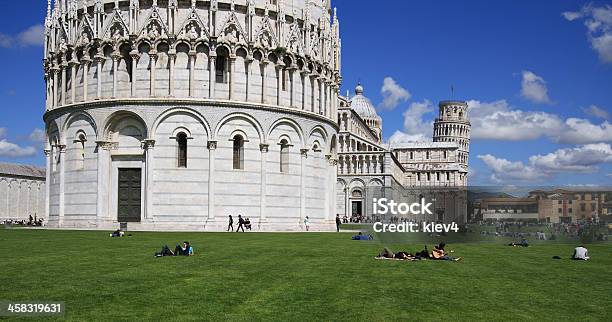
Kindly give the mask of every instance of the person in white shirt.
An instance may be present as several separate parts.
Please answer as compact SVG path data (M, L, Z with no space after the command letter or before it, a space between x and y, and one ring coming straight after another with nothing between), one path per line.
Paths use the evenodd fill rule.
M590 258L588 255L588 250L581 245L581 246L575 248L572 257L572 259L577 260L589 260Z
M307 215L304 220L304 224L306 231L309 231L309 225L310 225L309 221L309 217Z

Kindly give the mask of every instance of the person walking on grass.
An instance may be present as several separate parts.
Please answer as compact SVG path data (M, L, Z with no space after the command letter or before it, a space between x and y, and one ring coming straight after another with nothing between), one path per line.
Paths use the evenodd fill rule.
M309 231L309 225L310 227L309 218L307 215L304 220L304 224L306 231Z
M340 220L339 214L337 214L336 219L336 224L337 232L339 232L340 226L342 223L341 218Z
M239 232L241 228L243 233L244 231L245 233L244 226L245 222L240 213L238 216L238 226L236 230L236 232Z
M227 230L229 232L231 228L232 233L234 231L233 224L233 219L232 215L229 215L229 222Z

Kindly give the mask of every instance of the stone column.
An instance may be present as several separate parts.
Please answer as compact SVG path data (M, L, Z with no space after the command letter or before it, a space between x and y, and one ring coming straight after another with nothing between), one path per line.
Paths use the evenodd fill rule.
M145 197L144 218L151 222L154 218L153 213L153 186L154 154L154 150L155 140L147 139L142 142L142 146L144 150L146 158L145 163L145 183L144 187L145 191Z
M50 212L50 197L51 175L51 150L45 148L44 152L46 160L46 168L45 195L45 219L48 223L49 220ZM8 215L8 211L7 209L7 213Z
M348 216L349 216L351 211L350 196L350 189L348 181L347 184L345 188L345 207L344 214Z
M76 100L76 73L76 68L78 64L78 62L75 57L74 59L70 61L69 65L71 70L71 103L74 104Z
M305 71L300 71L301 83L302 87L301 104L301 108L303 111L306 110L306 104L305 106L306 100L305 102L306 94L306 78L307 72Z
M236 56L234 55L230 55L229 60L229 72L228 93L228 97L231 101L234 97L234 94L233 94L235 86L234 81L235 83L235 74L234 76L235 66Z
M67 79L66 75L67 69L67 63L65 62L61 64L61 79L62 83L61 90L61 105L66 105L67 86L66 85Z
M157 52L153 51L149 53L151 61L150 78L150 96L155 98L156 94L156 70Z
M251 77L252 79L251 65L253 58L252 56L248 55L245 60L246 76L245 95L245 101L249 102L250 97L249 96Z
M301 159L300 185L300 224L306 216L306 166L308 154L309 149L305 148L300 149Z
M281 81L282 83L282 77L281 73L285 72L284 71L282 65L276 65L275 69L276 71L276 105L280 105L281 103L281 91L282 87Z
M260 197L260 223L266 220L266 206L267 184L267 156L269 149L269 144L260 144L261 158L261 169L260 167L261 174Z
M111 220L111 215L108 208L109 204L110 186L110 150L117 148L117 144L109 141L96 141L98 158L97 161L97 194L96 213L98 225L102 225L105 221L110 222Z
M174 95L174 86L175 88L174 82L175 84L174 77L174 68L176 55L176 51L174 49L170 49L168 53L169 67L169 84L168 95L171 97L175 96Z
M189 61L189 91L188 95L189 97L193 97L195 92L194 81L195 77L194 73L197 54L198 53L194 50L190 50L188 53Z
M211 54L209 57L209 98L215 98L216 77L216 54L214 55Z
M63 226L63 222L65 213L65 159L66 145L58 145L58 149L60 161L60 172L59 195L59 227Z
M266 59L265 59L261 61L260 65L262 69L262 92L261 101L262 105L267 103L267 97L266 88L267 82L266 83L267 74L267 64L270 62Z
M335 193L335 188L337 180L337 168L338 160L334 159L334 155L330 155L328 170L328 175L326 180L328 180L326 186L328 190L327 195L329 200L328 207L325 218L327 222L331 220L335 217L335 212L337 208L337 202Z
M87 55L82 58L81 62L83 70L83 100L85 103L88 99L88 83L89 65L91 61L91 60Z
M295 107L297 108L295 91L296 91L297 86L295 86L296 77L295 77L297 73L297 66L293 64L290 68L290 107Z
M104 56L98 54L95 56L95 60L97 65L97 99L101 99L102 95L102 61L104 60Z
M131 70L131 82L132 80L131 87L131 96L134 97L136 96L137 88L137 64L139 60L140 56L138 52L139 51L133 50L130 52L130 56L132 60L131 65L132 63Z
M208 141L207 146L209 153L209 165L208 188L208 221L211 221L215 219L215 203L214 199L215 195L215 151L217 147L217 141Z
M54 67L53 70L53 82L52 101L52 107L57 107L58 105L58 75L60 71L60 69L56 67Z
M117 85L118 79L117 75L119 59L121 58L120 54L116 52L114 52L111 56L112 61L113 77L112 94L112 98L116 98L117 96Z

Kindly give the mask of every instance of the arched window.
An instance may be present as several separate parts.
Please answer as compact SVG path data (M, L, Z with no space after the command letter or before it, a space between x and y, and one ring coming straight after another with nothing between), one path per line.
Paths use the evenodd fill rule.
M74 141L75 145L75 151L76 155L75 157L76 165L76 169L79 170L84 169L85 153L85 147L86 137L84 133L78 133L77 136L76 140Z
M243 137L239 135L235 135L233 138L233 169L244 169L244 139Z
M225 56L219 55L216 58L215 65L216 79L216 83L226 83L227 60Z
M290 145L289 145L287 140L283 139L280 143L280 171L281 173L285 173L289 171L289 149Z
M177 152L177 166L180 168L187 168L187 135L182 132L177 135L177 143L178 147Z

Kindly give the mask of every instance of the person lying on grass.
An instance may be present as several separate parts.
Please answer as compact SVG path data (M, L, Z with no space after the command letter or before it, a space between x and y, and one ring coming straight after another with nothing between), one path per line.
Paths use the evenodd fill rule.
M352 236L352 240L372 240L374 239L372 235L365 235L361 232L360 232L356 235Z
M155 254L156 257L169 256L193 256L194 254L193 248L188 241L184 241L182 246L178 245L176 245L174 252L170 250L168 246L166 245L163 246L161 251Z
M386 259L407 260L417 260L421 258L419 258L407 252L401 251L397 253L392 252L391 250L386 247L385 247L381 253L376 257L374 258L379 259Z
M436 246L435 245L431 255L430 253L430 258L436 260L443 260L458 261L462 259L461 257L454 257L450 256L446 253L445 248L446 244L443 242Z

